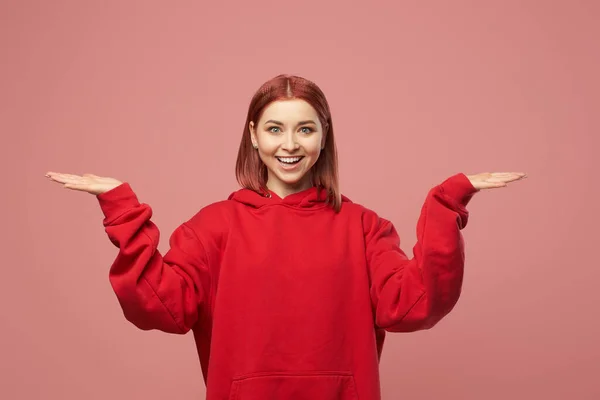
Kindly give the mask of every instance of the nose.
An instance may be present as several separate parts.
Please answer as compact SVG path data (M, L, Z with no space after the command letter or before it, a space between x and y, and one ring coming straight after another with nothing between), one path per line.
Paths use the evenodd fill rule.
M297 143L295 134L292 132L287 132L284 136L284 141L282 145L282 149L288 151L288 152L292 152L298 149L299 148L299 144Z

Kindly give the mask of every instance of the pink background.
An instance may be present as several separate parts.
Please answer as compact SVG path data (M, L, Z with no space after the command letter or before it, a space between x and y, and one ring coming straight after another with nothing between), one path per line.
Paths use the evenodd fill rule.
M383 399L600 399L600 352L598 230L598 169L592 157L599 150L599 1L401 1L349 3L328 1L176 2L122 1L9 1L1 2L0 124L3 180L1 241L3 260L1 284L0 397L4 399L203 399L204 387L192 337L140 331L124 319L106 276L117 251L104 234L100 209L92 195L65 190L44 178L44 172L93 173L129 181L142 201L151 204L163 239L159 249L164 252L171 231L205 204L222 199L237 188L232 171L249 98L262 82L280 73L300 74L319 83L331 102L339 149L343 193L395 222L409 254L414 243L416 218L428 189L456 172L525 171L530 177L507 188L478 193L470 205L471 219L465 231L467 266L463 295L455 310L432 331L389 335L381 364Z

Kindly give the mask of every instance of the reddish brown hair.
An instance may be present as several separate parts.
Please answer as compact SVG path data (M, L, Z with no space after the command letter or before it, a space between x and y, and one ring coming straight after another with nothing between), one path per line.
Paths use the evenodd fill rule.
M311 169L313 185L327 192L327 203L331 205L334 210L339 211L341 207L341 196L338 180L338 160L329 105L324 94L316 84L306 79L291 75L279 75L263 84L254 95L250 103L236 162L236 178L241 186L261 193L267 193L267 169L252 144L249 124L252 120L256 125L265 108L271 103L278 100L301 99L307 102L316 110L324 131L325 144L316 163Z

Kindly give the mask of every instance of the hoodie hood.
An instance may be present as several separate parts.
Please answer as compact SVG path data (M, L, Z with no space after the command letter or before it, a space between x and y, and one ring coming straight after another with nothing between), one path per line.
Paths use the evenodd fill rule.
M232 193L228 199L232 200L257 209L265 206L281 204L289 206L293 208L312 209L322 208L329 206L326 202L327 198L327 192L323 189L319 190L316 186L311 188L289 195L284 198L279 197L277 194L270 190L265 194L260 194L252 190L244 188ZM342 196L342 202L352 202L347 197Z

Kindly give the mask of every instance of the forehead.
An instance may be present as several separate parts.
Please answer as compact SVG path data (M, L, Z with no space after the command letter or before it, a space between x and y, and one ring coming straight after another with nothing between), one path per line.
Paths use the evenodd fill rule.
M261 117L261 120L275 119L280 121L285 120L289 121L292 120L302 120L309 119L318 120L318 115L315 109L306 101L299 99L292 99L288 100L282 100L273 102L265 108Z

